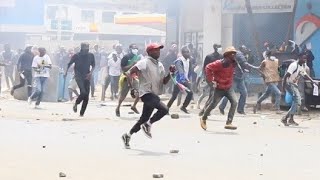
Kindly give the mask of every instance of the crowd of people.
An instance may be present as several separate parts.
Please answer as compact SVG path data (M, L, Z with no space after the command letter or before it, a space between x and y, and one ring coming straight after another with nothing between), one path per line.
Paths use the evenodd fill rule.
M237 49L233 46L225 48L223 52L221 45L213 44L213 53L207 55L203 62L192 44L183 47L179 50L178 45L173 42L165 54L161 54L160 50L165 47L156 43L152 43L141 49L135 44L131 44L126 52L121 44L115 44L111 53L107 53L104 48L94 45L91 51L89 43L82 43L79 48L70 49L66 51L65 47L60 47L59 51L50 57L47 53L45 48L27 45L24 51L19 50L15 53L8 44L4 46L4 51L1 55L2 60L0 65L4 66L7 85L11 90L11 95L14 95L16 89L23 87L27 81L28 104L36 99L35 107L38 108L42 99L46 83L53 65L51 58L63 73L65 80L68 75L73 77L66 84L69 90L69 96L71 101L76 97L72 108L74 112L78 112L78 105L82 104L79 116L84 116L90 97L94 97L99 78L102 88L101 100L105 101L106 91L110 84L110 100L118 99L118 105L114 111L116 116L121 117L120 109L121 105L129 93L134 100L131 110L137 114L141 114L136 105L142 100L143 105L141 117L128 133L125 133L122 137L125 147L130 149L130 140L132 135L142 129L148 138L152 138L151 129L152 125L170 113L170 109L177 98L180 107L182 93L186 95L185 99L180 108L182 112L189 114L188 106L195 98L196 93L201 93L196 105L199 109L203 99L208 95L208 99L199 112L201 129L207 130L207 120L212 110L218 106L220 113L224 116L226 106L229 100L231 105L227 116L225 128L233 130L238 129L233 123L235 113L246 115L245 107L248 94L246 82L246 74L256 72L261 75L266 85L266 89L257 101L253 109L254 114L261 109L261 103L271 95L275 96L274 109L277 114L282 114L280 107L281 94L288 93L292 96L291 108L280 121L286 126L299 126L293 117L302 105L301 90L297 89L300 78L305 78L311 81L317 87L317 82L313 80L314 74L312 63L314 58L311 51L305 47L299 48L295 43L290 41L288 45L276 50L271 43L265 43L265 52L261 55L263 59L258 66L253 65L255 61L250 51L246 46L242 45ZM279 52L281 48L295 56L282 75L279 70L280 64L279 60L275 57L275 53ZM170 93L171 97L167 104L162 103L159 96L164 93ZM14 85L14 70L15 64L20 79L19 84ZM241 93L237 101L236 92ZM15 86L11 87L9 81ZM155 108L157 112L152 115Z

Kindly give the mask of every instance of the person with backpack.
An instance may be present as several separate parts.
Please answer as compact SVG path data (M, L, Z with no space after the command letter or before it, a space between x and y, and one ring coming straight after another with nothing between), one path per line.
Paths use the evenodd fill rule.
M285 116L282 117L281 122L286 126L292 125L294 126L298 126L299 124L294 121L294 116L298 109L301 105L301 96L300 92L298 88L298 81L301 75L302 76L309 80L316 86L316 82L306 73L306 66L307 58L306 54L302 53L298 55L298 61L296 61L290 64L283 78L282 87L282 91L284 94L285 90L292 95L292 102L291 107Z
M257 110L261 110L261 103L266 99L273 93L275 96L275 109L277 114L281 114L280 108L281 92L278 87L278 83L280 80L280 78L278 70L279 64L279 60L272 56L271 55L271 51L267 50L265 54L266 59L262 61L260 66L259 68L262 72L265 84L267 85L267 87L265 91L261 97L258 100L256 104L253 109L254 114L255 114Z

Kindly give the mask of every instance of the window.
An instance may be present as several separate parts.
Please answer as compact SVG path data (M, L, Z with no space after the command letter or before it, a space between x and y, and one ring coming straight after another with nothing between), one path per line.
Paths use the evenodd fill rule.
M102 22L105 23L114 23L114 17L116 13L114 12L103 12L102 15Z
M94 11L90 10L82 10L81 13L81 20L84 22L94 23L94 17L95 19L94 15Z
M58 8L57 6L48 6L47 9L47 18L50 19L55 19L56 17L57 12Z

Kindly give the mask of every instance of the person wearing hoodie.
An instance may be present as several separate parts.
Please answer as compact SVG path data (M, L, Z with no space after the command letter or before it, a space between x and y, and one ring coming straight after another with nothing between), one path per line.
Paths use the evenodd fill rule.
M262 75L264 79L264 81L267 87L265 91L261 97L258 100L256 104L253 109L253 112L256 113L256 111L261 109L261 103L266 99L273 93L275 96L275 109L278 115L279 114L281 113L280 108L281 92L278 87L278 84L281 80L278 72L279 62L280 61L273 56L270 55L272 54L270 50L267 50L265 54L266 59L261 62L259 69L262 71Z
M25 83L26 79L27 80L28 96L28 97L31 95L32 91L32 64L34 56L34 55L31 51L32 46L27 46L25 49L24 53L19 57L17 64L17 70L19 71L20 77L20 83L12 87L11 92L10 92L12 96L14 95L14 91L19 88L24 87Z
M183 48L182 46L181 53L183 55L179 57L174 63L177 70L175 74L176 74L176 80L177 82L183 84L187 89L188 87L189 91L187 91L187 95L185 100L181 108L180 109L184 112L188 114L189 114L188 110L186 109L187 107L190 103L192 99L193 95L193 93L191 89L190 76L191 78L191 62L189 58L190 58L190 49L189 51L188 47L184 46ZM173 103L176 99L180 91L179 87L176 85L174 88L171 98L168 103L167 106L169 108L171 107Z
M73 106L73 110L76 114L77 110L77 105L79 105L82 101L82 106L80 112L80 114L81 118L84 114L86 110L88 103L89 99L90 87L90 81L95 68L95 58L93 54L89 52L89 44L87 43L81 43L81 51L73 56L68 64L65 74L65 76L67 76L67 72L72 64L76 65L74 67L75 79L77 83L80 90L80 94L77 99L74 105Z

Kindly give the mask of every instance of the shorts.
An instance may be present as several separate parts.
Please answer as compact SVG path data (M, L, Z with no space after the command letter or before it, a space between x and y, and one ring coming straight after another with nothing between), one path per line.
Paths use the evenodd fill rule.
M75 90L77 90L78 86L76 81L75 78L72 78L69 82L68 89Z
M130 90L130 88L128 84L127 79L125 75L121 74L119 81L120 95L120 97L126 97L128 93ZM134 77L133 80L132 84L134 89L138 89L139 87L139 81L137 77Z

